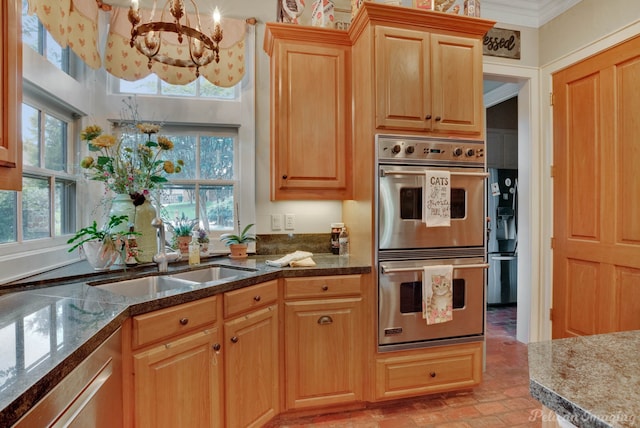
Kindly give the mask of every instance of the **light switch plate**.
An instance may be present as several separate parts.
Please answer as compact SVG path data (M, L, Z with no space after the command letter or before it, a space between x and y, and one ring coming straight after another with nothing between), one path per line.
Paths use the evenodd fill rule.
M271 217L271 229L272 231L281 230L282 228L282 215L280 214L272 214Z
M285 230L293 230L295 227L295 215L293 214L285 214Z

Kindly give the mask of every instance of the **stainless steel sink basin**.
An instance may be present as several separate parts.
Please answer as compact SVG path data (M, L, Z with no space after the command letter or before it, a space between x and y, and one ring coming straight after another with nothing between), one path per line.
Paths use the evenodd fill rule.
M224 279L240 278L254 273L254 271L233 268L229 267L216 266L210 268L194 270L179 273L171 274L170 277L173 278L196 282L201 284Z
M180 279L167 276L151 276L103 284L94 286L119 295L130 297L156 296L159 294L174 291L185 291L197 285L196 283Z

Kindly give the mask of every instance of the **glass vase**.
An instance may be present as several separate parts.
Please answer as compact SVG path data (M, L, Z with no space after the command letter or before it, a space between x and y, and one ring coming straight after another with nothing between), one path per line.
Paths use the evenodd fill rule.
M129 231L129 224L134 226L134 231L140 233L135 238L137 242L137 259L139 263L152 263L153 257L157 250L156 229L152 226L152 222L156 215L156 211L148 198L143 204L136 207L128 194L117 194L113 199L109 215L116 215L118 216L127 215L130 223L117 226L116 231L125 232Z

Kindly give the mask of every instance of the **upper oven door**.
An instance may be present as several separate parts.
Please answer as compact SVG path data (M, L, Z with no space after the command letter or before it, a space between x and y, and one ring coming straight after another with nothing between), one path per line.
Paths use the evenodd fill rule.
M380 165L378 187L378 246L379 250L427 248L462 247L476 247L484 245L485 210L485 187L486 175L482 168L445 168L451 172L451 185L450 205L451 221L449 227L427 227L423 221L423 188L427 169L431 170L446 169L441 167L393 165Z

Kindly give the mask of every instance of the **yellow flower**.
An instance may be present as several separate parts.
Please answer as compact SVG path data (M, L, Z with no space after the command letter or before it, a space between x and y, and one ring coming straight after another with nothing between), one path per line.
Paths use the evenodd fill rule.
M95 146L105 148L113 147L116 143L116 139L115 136L108 134L104 134L106 135L101 135L95 138L95 140L91 143Z
M137 127L142 133L147 134L154 134L158 133L160 129L160 125L148 123L141 123L136 125Z
M174 146L172 142L167 138L163 136L159 136L157 140L157 142L161 149L166 150L172 150Z
M175 172L175 167L172 161L168 160L166 160L163 165L163 169L166 173L170 174Z
M80 165L83 168L89 168L93 165L94 161L93 157L89 156L85 157L81 160Z
M81 140L88 141L92 140L101 135L102 131L101 127L97 125L89 125L91 126L87 126L81 133L80 136Z

